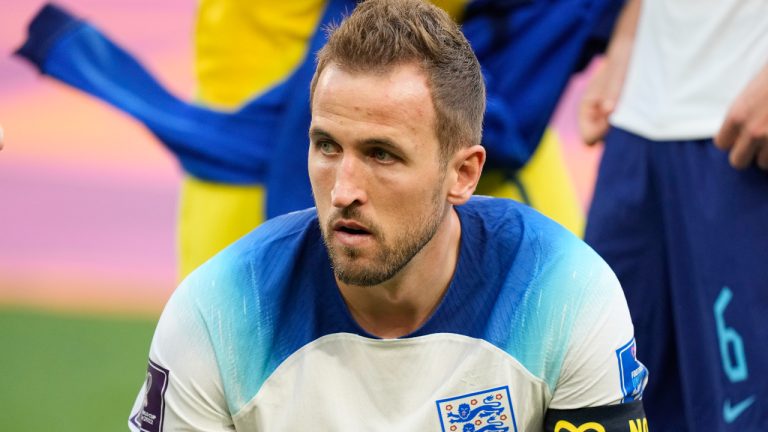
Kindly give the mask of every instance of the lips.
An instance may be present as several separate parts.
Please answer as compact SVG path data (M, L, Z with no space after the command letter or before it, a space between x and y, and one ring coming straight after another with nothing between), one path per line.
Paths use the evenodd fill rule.
M373 240L373 235L369 228L357 221L343 219L336 222L332 225L335 240L345 247L354 248L359 248L369 244Z
M339 232L343 232L348 234L357 235L370 235L371 233L369 229L361 224L357 222L350 220L340 220L333 224L333 230Z

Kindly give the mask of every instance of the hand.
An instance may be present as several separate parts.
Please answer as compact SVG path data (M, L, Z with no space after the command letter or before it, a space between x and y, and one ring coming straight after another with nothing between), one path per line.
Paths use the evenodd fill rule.
M641 0L629 0L624 7L613 34L605 57L594 74L582 98L579 109L578 118L580 133L587 146L602 143L603 139L609 128L608 118L615 108L622 89L634 43L634 38L641 7Z
M578 117L578 125L581 136L585 143L590 146L595 144L602 143L603 138L609 129L608 117L612 113L616 103L615 96L610 94L609 85L609 74L608 67L604 62L594 74L582 97L579 108Z
M716 147L729 153L729 162L735 169L743 169L749 167L754 161L763 170L768 171L768 65L766 65L738 96L729 108L724 122L714 140Z

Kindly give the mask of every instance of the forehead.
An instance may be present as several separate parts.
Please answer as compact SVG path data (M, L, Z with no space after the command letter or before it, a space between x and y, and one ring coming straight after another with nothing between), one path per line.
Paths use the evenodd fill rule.
M333 63L325 67L318 77L312 104L312 126L325 130L329 128L342 132L352 130L374 130L378 133L389 132L401 135L416 135L422 139L430 137L435 139L435 114L426 74L416 64L406 64L394 66L383 71L369 72L350 72Z

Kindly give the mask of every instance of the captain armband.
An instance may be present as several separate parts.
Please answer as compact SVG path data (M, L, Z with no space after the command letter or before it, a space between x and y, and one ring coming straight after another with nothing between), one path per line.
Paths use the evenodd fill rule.
M544 428L546 432L649 432L647 421L641 400L633 402L615 405L567 410L548 409L545 419Z

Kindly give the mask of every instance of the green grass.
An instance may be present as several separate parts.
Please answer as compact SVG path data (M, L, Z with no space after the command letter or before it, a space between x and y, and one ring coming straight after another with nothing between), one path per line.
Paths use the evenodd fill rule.
M145 319L90 317L9 309L0 309L0 430L20 432L57 431L126 431L129 411L145 376L148 349L155 324L154 320Z

